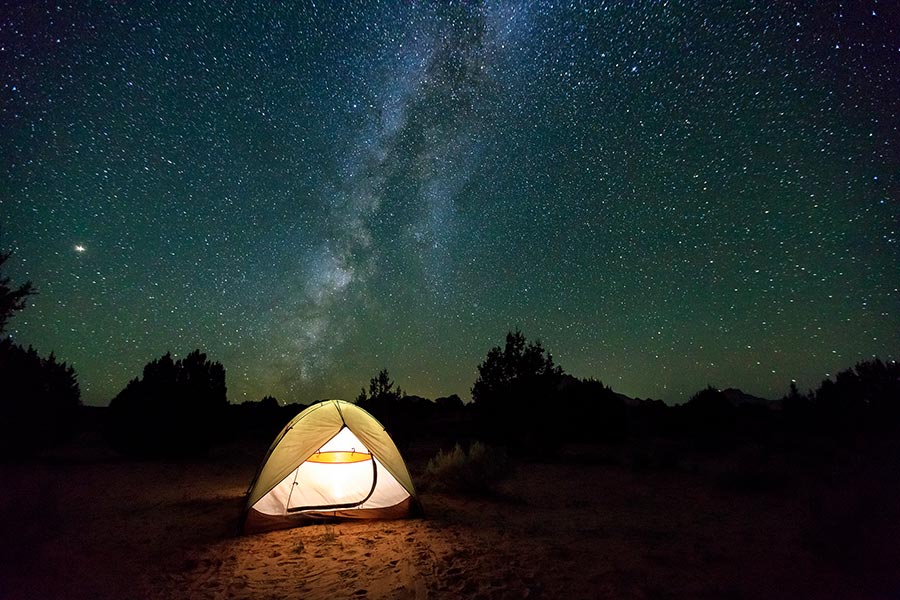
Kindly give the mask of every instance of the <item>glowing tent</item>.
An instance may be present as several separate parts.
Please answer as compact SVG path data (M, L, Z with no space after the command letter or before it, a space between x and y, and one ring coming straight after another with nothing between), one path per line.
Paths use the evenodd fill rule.
M381 424L366 411L353 404L339 400L326 400L310 406L289 422L273 442L250 487L243 522L243 531L247 533L292 527L314 519L329 518L401 518L416 515L421 510L408 470L398 450Z

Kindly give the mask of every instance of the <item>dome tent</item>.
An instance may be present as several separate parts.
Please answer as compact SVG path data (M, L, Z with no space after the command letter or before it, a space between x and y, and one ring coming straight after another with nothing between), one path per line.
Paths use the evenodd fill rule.
M248 533L293 527L315 519L330 518L400 518L417 515L421 510L409 472L397 448L382 425L366 411L351 403L340 400L326 400L309 406L286 425L270 447L249 489L247 502L243 517L243 532Z

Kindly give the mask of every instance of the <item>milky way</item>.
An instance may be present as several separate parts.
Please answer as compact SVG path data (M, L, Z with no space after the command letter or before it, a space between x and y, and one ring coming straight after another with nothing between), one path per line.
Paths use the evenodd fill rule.
M286 402L353 396L382 367L412 394L468 396L478 362L514 327L542 342L569 373L601 379L623 393L678 402L705 385L734 386L762 396L779 397L795 379L802 388L872 355L895 360L900 343L900 154L900 18L892 3L645 2L329 3L35 3L0 14L0 226L0 246L15 251L8 272L16 281L32 280L41 293L10 323L13 338L75 365L87 403L104 404L153 357L200 348L226 366L231 402L273 395Z

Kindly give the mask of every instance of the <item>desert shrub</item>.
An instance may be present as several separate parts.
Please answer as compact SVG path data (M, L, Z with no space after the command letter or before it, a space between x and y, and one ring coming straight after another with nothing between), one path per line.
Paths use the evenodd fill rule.
M510 467L510 463L507 453L503 449L491 447L476 441L470 445L467 452L458 443L448 453L441 450L427 463L421 486L427 490L473 494L484 494L490 492L493 485L508 475Z

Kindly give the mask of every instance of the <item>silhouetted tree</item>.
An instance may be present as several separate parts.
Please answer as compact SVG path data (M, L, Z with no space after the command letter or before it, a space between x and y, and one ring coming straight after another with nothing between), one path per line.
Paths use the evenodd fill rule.
M570 416L564 423L563 432L580 440L603 441L617 441L623 439L627 432L628 423L627 408L624 401L608 386L594 379L581 380L570 376L565 376L560 390L561 402Z
M368 395L363 387L357 399L357 404L365 408L365 404L371 406L386 403L396 402L404 397L404 393L398 385L395 390L395 383L391 379L387 369L382 369L377 376L370 379Z
M812 404L812 391L807 396L799 392L796 382L791 381L788 392L782 399L782 410L785 424L792 430L801 430L808 429L811 425L810 421Z
M135 378L110 402L108 437L114 446L126 453L149 455L167 455L187 454L205 451L216 438L227 406L227 389L225 383L225 370L221 363L209 361L199 349L175 362L169 353L143 367L143 379Z
M0 341L0 447L4 452L21 454L29 453L65 438L75 430L78 408L81 404L79 387L74 369L65 363L58 363L53 353L43 359L31 346L27 350L5 338Z
M788 394L782 399L787 402L801 402L806 399L800 394L795 381L791 381Z
M228 424L228 430L231 435L248 436L263 439L270 441L272 437L280 431L293 414L289 416L284 412L283 408L277 399L269 394L257 401L245 401L239 404L227 404Z
M434 400L436 407L443 413L459 413L464 410L465 406L460 397L456 394L452 394L449 396L443 397L439 397Z
M391 378L387 369L382 369L376 376L370 379L368 394L363 387L356 400L357 405L369 412L382 423L400 449L404 450L416 435L422 432L425 423L430 417L430 409L434 404L418 396L408 396Z
M488 353L485 361L478 365L478 376L471 390L474 404L484 428L484 436L522 447L530 446L539 451L546 450L548 446L554 446L560 430L559 417L566 417L553 409L558 396L558 389L564 373L561 367L555 365L551 355L542 347L541 342L529 343L521 332L517 330L507 334L504 347L494 347Z
M684 425L689 433L696 435L701 441L722 440L733 435L735 428L736 410L723 392L709 385L708 387L694 394L683 408L685 419Z
M876 427L886 429L900 429L900 365L896 361L884 362L877 358L872 360L859 363L855 366L856 378L856 389L851 392L857 394L870 409L873 423Z
M833 431L850 432L868 424L878 430L895 430L900 428L900 365L893 361L886 363L877 358L859 363L855 367L839 372L833 380L825 379L814 395L814 407L820 419L826 427Z
M720 390L711 386L707 386L706 388L695 393L686 404L686 407L698 412L712 414L728 412L732 407L726 395Z
M0 342L0 448L6 454L28 453L57 441L74 431L78 408L80 404L80 388L73 368L57 361L53 353L43 359L31 346L26 350L20 345L14 344L9 337L1 337ZM27 297L36 293L30 281L17 287L12 286L9 277L0 275L0 335L4 332L10 318L25 307ZM11 253L0 253L0 267L9 259Z
M9 277L0 274L0 334L4 333L9 320L14 313L23 309L28 296L36 294L31 282L27 281L17 288L10 287L11 281ZM10 257L11 253L4 253L0 252L0 269Z
M673 413L675 409L669 406L664 401L649 399L636 399L634 405L628 412L630 413L629 422L631 430L638 435L646 437L659 436L668 437L675 432L676 425Z
M488 353L484 362L478 365L479 375L472 388L473 402L485 404L505 400L510 390L521 388L523 384L558 385L563 375L562 369L554 364L552 357L542 346L540 341L529 344L520 330L507 334L504 348L494 347Z
M260 407L264 410L274 412L278 411L280 409L280 405L278 401L275 397L270 395L266 395L258 403Z

